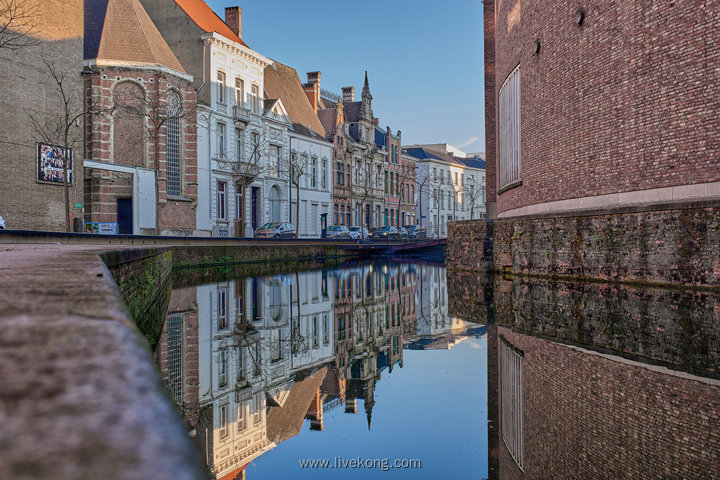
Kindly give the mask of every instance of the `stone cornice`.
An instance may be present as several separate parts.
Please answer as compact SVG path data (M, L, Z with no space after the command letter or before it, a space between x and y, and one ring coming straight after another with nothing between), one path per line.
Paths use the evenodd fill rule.
M158 72L192 83L194 77L188 74L163 65L140 62L125 61L119 60L93 59L84 61L84 67L92 71L98 71L103 68L115 68L123 70L128 70Z
M245 46L231 40L215 32L209 32L202 35L201 38L206 45L215 45L230 53L241 57L264 68L273 63L272 60L264 56Z

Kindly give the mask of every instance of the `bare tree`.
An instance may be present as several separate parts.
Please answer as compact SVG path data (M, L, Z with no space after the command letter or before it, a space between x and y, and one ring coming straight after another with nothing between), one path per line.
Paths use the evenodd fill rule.
M154 81L155 90L151 92L146 92L139 89L130 94L125 95L116 93L113 98L114 102L113 109L130 113L144 119L146 139L153 144L153 151L155 202L155 234L159 236L160 230L159 224L160 218L160 141L163 135L167 135L167 124L172 121L180 121L186 115L181 95L177 92L173 95L161 90L161 82ZM166 189L167 187L167 171L166 173Z
M259 134L250 136L249 150L244 151L242 142L236 144L236 149L228 149L222 154L216 157L217 162L229 169L236 185L239 189L241 204L238 208L242 215L239 228L240 236L244 236L247 222L244 214L247 188L257 179L270 169L271 166L266 162L262 162L262 158L267 150L268 142ZM238 232L234 233L238 236Z
M288 156L279 160L279 169L286 170L291 184L295 187L296 193L296 226L296 237L299 237L299 229L300 223L299 219L300 207L300 189L303 176L307 175L311 168L311 160L309 156L305 155L299 156L291 151Z
M65 215L65 232L71 232L70 215L70 200L69 189L73 179L69 178L72 155L72 150L82 143L82 130L80 126L80 121L87 112L84 108L80 78L74 78L73 74L80 74L63 69L54 61L43 56L42 59L54 89L55 95L47 96L49 101L44 113L32 112L26 112L29 117L34 133L42 143L58 147L55 152L61 154L63 169L64 203ZM76 165L75 172L79 171Z
M430 183L432 179L430 175L429 165L427 169L418 170L416 169L415 184L418 197L419 208L420 224L419 222L421 232L420 235L422 235L423 227L423 211L422 207L423 191L428 188Z
M36 20L38 15L39 5L38 0L0 0L0 50L6 49L16 53L21 49L39 44L38 40L31 36L36 28Z
M428 183L429 195L431 201L437 213L437 223L434 227L439 237L441 229L441 217L440 212L441 204L444 208L445 191L444 187L445 185L441 178L434 177L430 179Z
M470 210L470 219L474 219L475 209L478 208L478 201L482 201L485 191L485 187L484 185L469 181L467 181L463 187L463 192L464 200L466 199L469 204Z

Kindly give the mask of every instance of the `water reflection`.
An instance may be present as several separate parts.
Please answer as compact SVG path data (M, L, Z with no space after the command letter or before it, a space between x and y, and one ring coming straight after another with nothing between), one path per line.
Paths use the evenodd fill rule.
M516 278L487 278L483 275L452 272L447 277L453 316L494 319L488 330L488 390L490 461L490 478L720 478L720 297L714 294L685 291L562 282Z
M247 465L299 433L306 423L312 431L326 430L326 416L341 412L365 416L367 431L372 430L377 385L385 375L404 367L404 349L420 350L441 349L446 350L471 337L483 337L486 327L449 316L445 268L434 264L401 264L360 263L346 268L250 278L239 278L214 284L173 289L166 323L155 355L170 392L189 427L212 478L225 479L245 478ZM312 477L319 472L306 471Z

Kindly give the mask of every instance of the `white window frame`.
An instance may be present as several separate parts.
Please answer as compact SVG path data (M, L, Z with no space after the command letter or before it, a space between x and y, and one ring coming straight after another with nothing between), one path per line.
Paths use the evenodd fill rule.
M240 107L245 107L244 88L244 81L241 77L236 77L235 82L235 97L236 105Z
M226 77L226 73L218 69L217 74L217 103L224 105L226 101L225 97Z

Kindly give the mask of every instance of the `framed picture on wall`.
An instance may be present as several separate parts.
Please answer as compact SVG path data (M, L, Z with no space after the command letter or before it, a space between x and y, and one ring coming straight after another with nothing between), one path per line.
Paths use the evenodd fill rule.
M64 148L42 143L37 143L37 182L60 185L64 185L64 169L63 164ZM72 149L67 149L68 184L72 184Z

